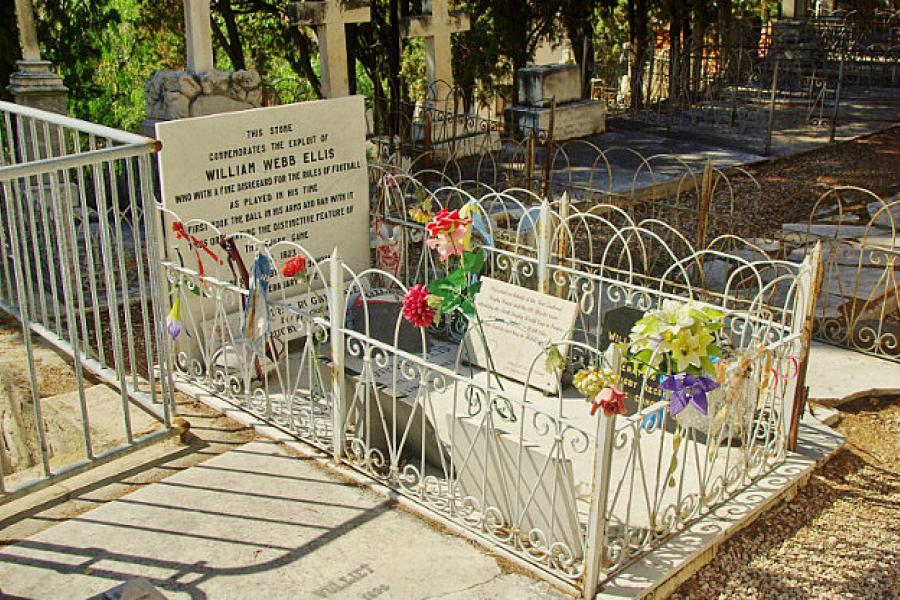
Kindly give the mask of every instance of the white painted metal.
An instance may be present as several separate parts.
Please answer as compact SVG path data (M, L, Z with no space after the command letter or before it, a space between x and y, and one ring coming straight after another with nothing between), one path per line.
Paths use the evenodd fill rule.
M167 361L167 347L153 331L151 293L159 276L159 264L147 250L146 240L156 238L155 219L145 219L144 209L153 203L150 157L157 147L153 140L36 109L0 102L0 264L0 307L21 322L33 409L34 435L42 477L26 482L11 473L0 473L0 503L109 459L166 434L173 400L170 374L156 366ZM52 453L34 353L35 334L67 356L74 375L83 454L67 462ZM90 427L97 416L87 399L88 372L118 391L121 400L118 410L123 437L118 447L96 446ZM134 407L154 416L163 423L159 430L146 436L134 430ZM155 324L165 323L157 314Z

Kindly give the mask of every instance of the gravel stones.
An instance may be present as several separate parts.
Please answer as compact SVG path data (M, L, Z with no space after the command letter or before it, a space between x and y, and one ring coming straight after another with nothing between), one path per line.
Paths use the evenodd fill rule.
M834 599L900 599L900 436L900 398L860 399L841 407L842 422L836 428L847 437L847 444L833 459L818 469L797 496L776 512L770 513L730 540L721 548L717 557L681 586L671 597L679 599L772 599L779 598Z

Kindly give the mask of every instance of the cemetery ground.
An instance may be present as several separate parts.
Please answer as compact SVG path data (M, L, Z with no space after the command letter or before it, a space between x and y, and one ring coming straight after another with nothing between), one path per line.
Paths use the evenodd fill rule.
M720 546L714 560L681 585L674 598L792 598L801 595L816 598L893 598L898 575L896 549L900 543L895 524L900 518L897 492L900 485L900 397L861 398L839 407L841 422L835 427L848 441L833 459L818 468L796 497L761 516L755 523ZM276 455L291 452L266 441L246 427L180 394L178 413L192 424L182 443L173 438L127 457L128 468L117 462L85 475L90 481L73 479L6 507L0 518L0 544L10 545L26 539L44 541L44 547L33 546L21 564L51 562L54 575L48 580L37 576L21 591L27 597L46 597L47 590L70 588L64 573L75 573L85 592L110 588L118 581L116 572L103 572L101 556L67 556L65 547L52 546L55 525L66 524L72 533L80 527L91 529L91 545L109 548L104 540L139 539L147 548L116 556L115 563L127 573L146 576L165 592L193 591L206 585L196 581L214 579L215 568L174 562L155 563L179 535L179 510L200 512L199 502L208 504L212 498L189 498L200 486L226 488L208 481L168 480L198 465L216 474L240 473L247 465L209 462L231 449L253 460L262 443L266 461L279 461ZM866 186L887 198L897 192L900 173L900 128L895 127L866 137L750 166L766 194L760 204L771 208L762 218L775 229L783 222L807 219L810 205L829 187L838 183ZM427 536L438 557L444 548L469 571L460 581L435 580L434 597L469 598L557 598L558 592L442 529L430 529L396 506L359 490L374 508ZM136 530L135 523L94 523L104 515L86 512L118 501L136 506L169 506L172 515L157 532ZM307 458L298 468L297 479L356 488ZM331 524L345 553L369 534L351 526ZM65 391L66 377L50 365L45 384L53 394ZM310 553L304 561L311 569L326 559L316 558L327 545L309 542ZM404 576L393 572L383 575L398 597L420 597L402 595ZM216 492L214 503L225 513L229 494ZM182 574L174 580L159 576L159 569L181 569ZM202 539L208 532L183 530L180 537ZM261 540L233 539L225 543L249 546ZM429 565L426 559L411 572L420 576ZM247 492L258 489L258 484L244 481ZM141 327L140 313L133 313L135 327ZM153 546L152 537L162 537L162 546ZM0 576L0 591L7 592L6 582ZM344 561L347 573L358 566ZM296 582L311 593L306 580ZM14 339L6 352L16 352ZM19 330L14 323L8 323L11 332ZM175 495L168 486L181 486ZM270 551L280 544L269 540Z
M840 422L835 428L847 438L844 447L813 474L808 483L791 501L772 511L723 545L715 558L681 586L672 597L680 599L745 598L856 598L889 599L898 597L900 533L897 528L900 516L900 397L864 398L840 406Z

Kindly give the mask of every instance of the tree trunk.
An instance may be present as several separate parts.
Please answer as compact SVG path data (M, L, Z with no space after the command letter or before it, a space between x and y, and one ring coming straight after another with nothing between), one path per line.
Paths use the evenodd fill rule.
M303 31L296 27L292 27L288 26L285 30L285 37L287 41L298 49L299 57L297 57L292 53L288 53L286 57L294 72L308 81L317 97L322 98L321 82L313 68L311 60L311 52L310 41Z
M632 68L631 86L632 106L636 108L642 108L644 104L644 74L648 53L649 40L648 35L648 11L647 0L633 0L634 17L633 22L634 29L631 38Z
M593 2L582 1L564 3L561 12L562 20L577 63L583 75L581 94L583 98L590 97L591 81L594 72L593 19Z
M239 31L236 24L236 18L231 4L231 0L219 0L218 5L218 10L222 17L225 23L227 38L227 42L222 36L220 39L233 66L234 70L246 70L246 62L241 39ZM218 31L218 27L214 27L214 31Z
M347 71L349 95L355 95L357 91L356 60L358 53L358 29L356 24L349 24L346 26L347 42Z
M676 102L680 92L679 79L680 75L679 70L680 65L681 43L681 23L682 25L680 0L670 0L669 47L669 103L670 105Z

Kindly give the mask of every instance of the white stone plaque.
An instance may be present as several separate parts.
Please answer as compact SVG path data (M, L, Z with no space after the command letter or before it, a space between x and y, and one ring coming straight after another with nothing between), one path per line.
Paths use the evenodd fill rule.
M561 299L490 278L484 277L475 302L479 316L483 323L486 342L498 374L527 384L548 393L556 393L557 381L555 374L547 371L545 365L545 350L548 343L557 343L570 339L578 311L577 303ZM469 346L475 363L484 368L488 368L488 363L478 330L470 330L468 334Z
M157 137L163 143L159 158L163 204L185 222L194 219L207 220L226 234L242 231L273 243L287 239L298 243L319 259L329 256L336 245L344 261L356 271L369 267L368 186L366 166L364 102L361 96L348 97L265 108L160 123L156 125ZM215 240L202 238L212 233L206 229L187 227L188 231L213 247ZM177 244L171 237L171 222L167 222L167 245L169 250ZM256 257L243 255L248 267Z

